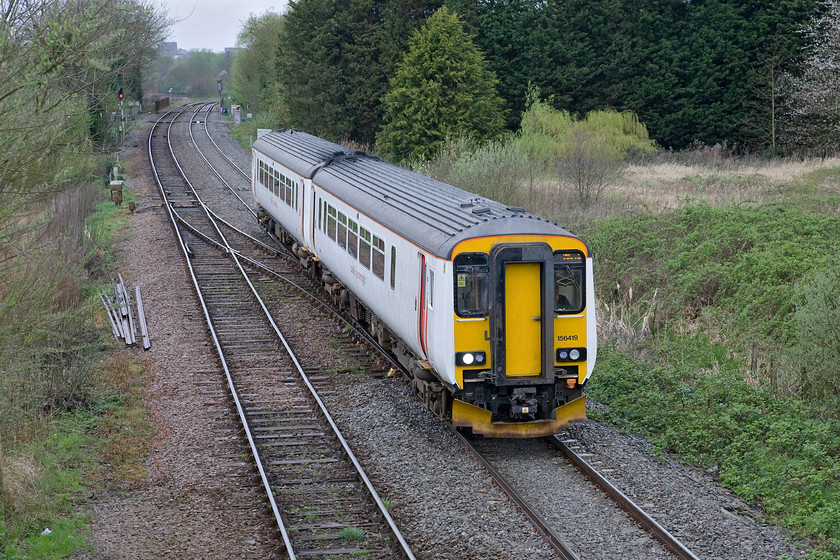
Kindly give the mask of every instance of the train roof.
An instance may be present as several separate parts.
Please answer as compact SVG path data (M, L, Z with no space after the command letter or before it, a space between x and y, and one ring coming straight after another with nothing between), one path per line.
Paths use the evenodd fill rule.
M264 135L254 144L254 148L304 177L310 178L319 186L383 225L438 257L449 259L455 246L465 239L507 234L576 236L561 226L528 213L522 208L510 207L447 184L299 131L284 130Z

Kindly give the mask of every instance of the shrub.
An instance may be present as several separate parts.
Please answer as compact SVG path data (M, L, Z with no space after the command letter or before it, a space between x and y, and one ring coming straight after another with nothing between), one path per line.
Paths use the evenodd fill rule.
M780 398L768 384L754 385L745 381L739 370L739 363L726 357L726 349L701 337L666 337L659 338L656 350L668 365L653 365L634 358L607 345L599 348L599 369L589 385L589 395L604 406L590 413L593 418L619 423L626 429L647 436L657 448L668 450L704 467L718 466L721 483L749 502L763 505L769 516L802 535L815 540L827 551L840 553L840 469L835 461L840 449L840 422L834 419L818 420L811 418L809 409L799 401Z
M796 285L794 299L796 307L794 314L798 339L796 355L798 359L798 384L802 396L822 404L828 408L836 411L840 405L840 320L840 270L835 266L829 266L816 273L810 278Z
M617 179L628 154L650 153L655 150L655 143L649 138L647 129L634 113L608 110L590 112L583 120L577 120L565 111L554 109L548 102L538 100L538 91L532 88L529 94L529 107L523 115L521 127L517 140L518 149L529 156L539 168L554 168L558 178L577 198L581 206L585 209L598 200L606 189Z

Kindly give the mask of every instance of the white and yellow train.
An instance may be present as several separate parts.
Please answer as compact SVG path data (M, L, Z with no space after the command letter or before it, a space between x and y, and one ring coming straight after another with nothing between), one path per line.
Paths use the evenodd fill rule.
M558 433L573 420L585 419L585 399L581 392L593 369L597 349L592 258L586 245L566 229L514 207L509 207L297 130L282 130L261 136L253 145L252 187L263 224L294 249L300 259L350 313L377 337L412 372L415 387L431 407L455 425L489 437L535 437Z

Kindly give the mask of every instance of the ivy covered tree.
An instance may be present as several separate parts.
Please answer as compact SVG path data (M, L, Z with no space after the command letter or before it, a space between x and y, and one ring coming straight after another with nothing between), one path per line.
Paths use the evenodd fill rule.
M250 104L255 111L264 111L281 112L277 106L277 78L276 57L278 53L277 46L282 29L283 17L273 12L268 12L260 16L251 16L245 23L238 36L237 42L240 49L234 57L231 67L234 99L241 104Z
M409 50L390 84L391 88L385 97L385 114L383 127L376 143L383 153L397 161L430 158L440 149L447 137L464 135L480 141L494 138L502 132L504 127L502 100L496 92L497 82L495 75L488 70L483 55L464 30L456 14L441 7L409 41Z

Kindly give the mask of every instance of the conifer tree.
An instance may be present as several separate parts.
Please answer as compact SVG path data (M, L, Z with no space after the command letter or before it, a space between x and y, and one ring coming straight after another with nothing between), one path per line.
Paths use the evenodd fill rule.
M390 83L391 88L385 98L385 122L377 140L381 152L397 161L429 158L437 152L448 137L464 135L480 141L494 138L502 132L504 125L501 99L496 92L497 81L494 74L488 70L483 56L471 39L464 31L456 14L441 7L409 41L409 50Z

